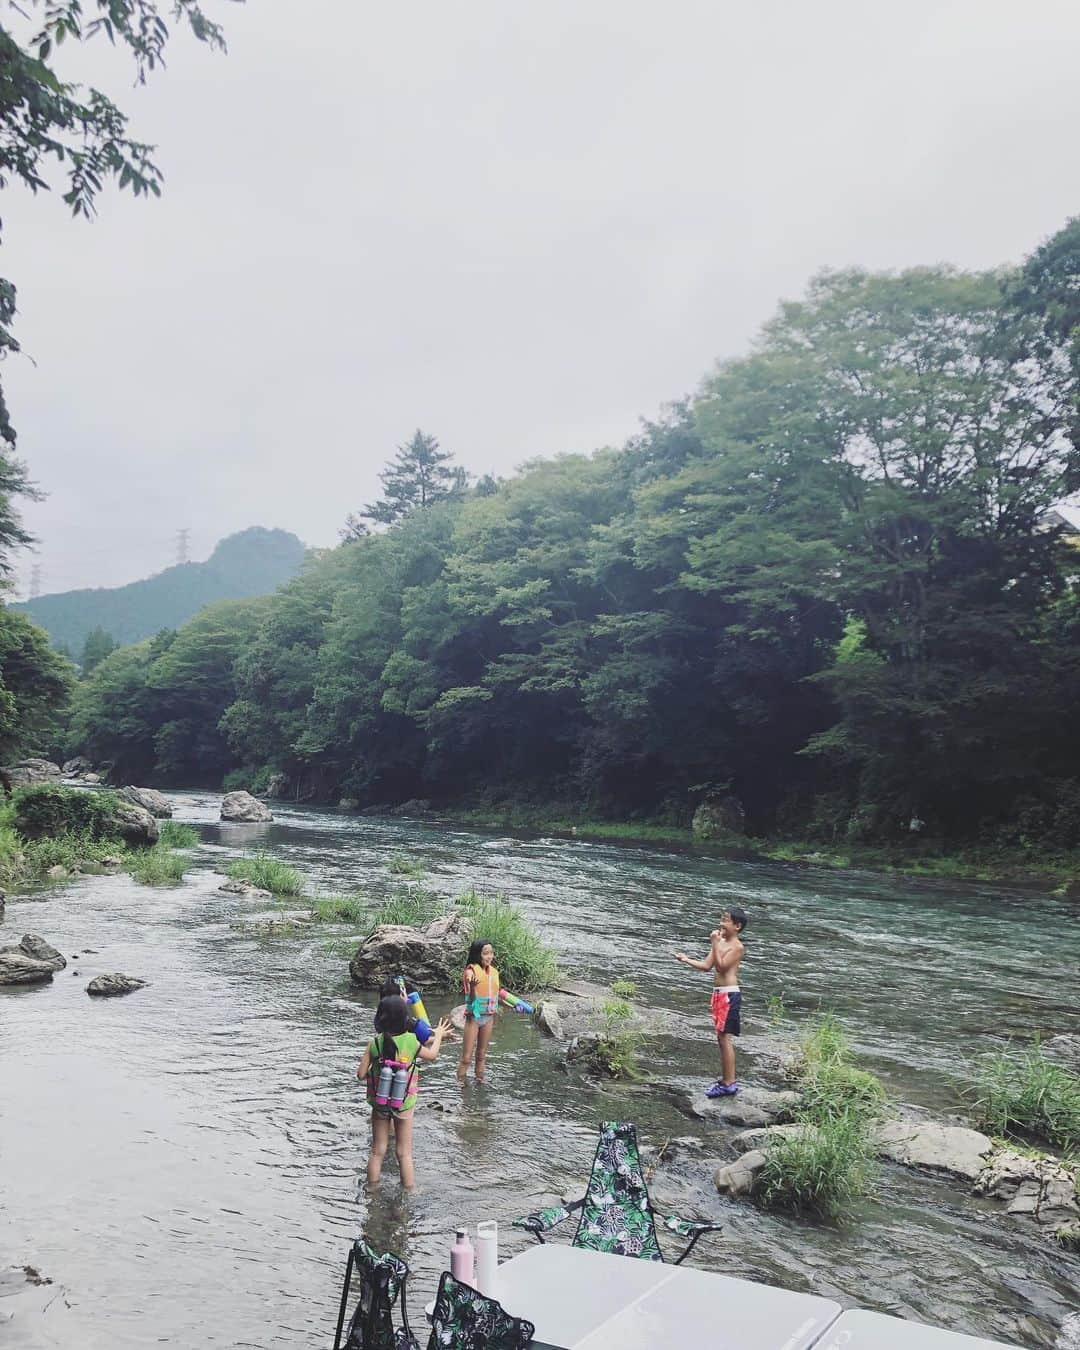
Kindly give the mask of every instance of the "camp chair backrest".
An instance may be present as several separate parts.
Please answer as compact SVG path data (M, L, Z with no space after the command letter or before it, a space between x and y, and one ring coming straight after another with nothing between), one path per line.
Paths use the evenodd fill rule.
M527 1320L510 1315L496 1300L486 1297L470 1286L457 1281L450 1272L444 1272L441 1278L432 1319L432 1330L427 1350L523 1350L532 1343L536 1326Z
M352 1280L360 1282L360 1297L348 1329L344 1350L398 1350L402 1345L417 1344L409 1332L405 1302L402 1296L402 1316L405 1332L395 1332L392 1311L399 1294L403 1294L409 1271L407 1265L392 1253L377 1254L362 1237L354 1242L350 1258ZM350 1277L347 1270L346 1279L346 1294Z
M579 1224L572 1245L576 1247L658 1261L663 1260L655 1229L651 1205L641 1163L635 1126L625 1122L603 1122Z

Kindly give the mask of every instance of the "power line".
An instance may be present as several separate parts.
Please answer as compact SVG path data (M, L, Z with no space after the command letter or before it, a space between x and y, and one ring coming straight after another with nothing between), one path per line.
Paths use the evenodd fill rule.
M176 558L177 564L186 564L189 560L189 554L188 541L190 532L190 528L180 528L177 533Z

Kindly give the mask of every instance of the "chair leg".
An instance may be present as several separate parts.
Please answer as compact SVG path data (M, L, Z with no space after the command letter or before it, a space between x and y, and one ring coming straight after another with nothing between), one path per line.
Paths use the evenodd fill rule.
M407 1297L406 1293L407 1277L402 1281L400 1294L401 1312L401 1316L403 1328L406 1335L411 1342L415 1340L410 1328L407 1311Z
M350 1247L344 1281L334 1342L333 1350L339 1350L340 1340L347 1308L348 1297L351 1283L351 1278L354 1262L354 1250Z
M690 1253L703 1234L704 1233L700 1231L695 1233L688 1245L674 1263L676 1265L680 1265Z

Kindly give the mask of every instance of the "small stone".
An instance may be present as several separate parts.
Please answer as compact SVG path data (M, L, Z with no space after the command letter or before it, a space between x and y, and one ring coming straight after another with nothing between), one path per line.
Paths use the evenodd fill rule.
M93 996L114 996L128 994L146 986L148 982L116 972L101 975L91 980L87 987L87 993Z
M63 865L57 864L48 868L44 876L51 880L60 880L65 879L68 875L68 870Z
M728 1141L733 1149L740 1154L756 1150L766 1150L771 1140L783 1138L799 1138L808 1133L810 1127L800 1124L792 1123L745 1130L737 1134Z
M545 1034L555 1039L560 1040L564 1039L565 1033L562 1026L561 1018L558 1006L550 1002L545 1001L538 1005L534 1014L534 1019L538 1028Z
M714 1177L715 1186L719 1192L733 1196L749 1195L752 1191L758 1174L764 1167L767 1161L765 1153L759 1150L750 1150L735 1161L718 1169Z

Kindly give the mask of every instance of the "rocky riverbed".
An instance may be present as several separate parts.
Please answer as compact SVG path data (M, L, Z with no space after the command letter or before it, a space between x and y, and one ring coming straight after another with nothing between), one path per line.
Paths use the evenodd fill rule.
M335 1310L335 1289L348 1241L360 1227L411 1262L415 1300L431 1294L456 1222L500 1218L505 1253L525 1243L507 1220L584 1184L600 1118L634 1119L647 1152L656 1202L666 1211L724 1222L724 1235L695 1253L695 1263L1033 1347L1066 1346L1080 1278L1080 1259L1053 1244L1034 1213L1008 1212L1031 1177L1018 1178L1014 1194L976 1193L974 1179L885 1159L877 1192L842 1228L789 1219L716 1191L715 1173L738 1157L732 1142L782 1101L791 1028L828 1005L848 1027L859 1062L877 1073L912 1117L944 1122L962 1110L968 1063L1008 1026L1080 1037L1072 980L1080 950L1073 908L1054 897L747 864L566 841L535 841L275 806L273 822L219 823L221 797L169 797L176 818L200 825L198 865L179 886L143 888L126 875L82 877L8 899L0 947L39 933L69 964L43 983L0 990L5 1201L0 1246L54 1280L73 1320L106 1333L111 1350L168 1342L326 1346ZM368 1127L352 1074L369 1031L374 996L348 978L348 959L366 936L343 925L292 925L270 936L235 925L276 913L264 899L220 890L228 858L263 847L302 869L319 890L393 893L387 858L402 851L426 868L425 886L446 897L470 886L508 893L557 948L563 966L600 991L627 977L638 985L631 1004L645 1034L646 1083L595 1082L566 1064L567 1047L592 1014L579 994L551 993L564 1035L547 1035L531 1018L501 1018L491 1053L489 1087L460 1092L453 1083L453 1048L424 1075L417 1129L418 1193L403 1200L391 1178L371 1196L358 1187ZM747 1014L739 1071L749 1090L735 1103L703 1104L714 1055L707 1020L707 979L690 976L669 954L702 941L717 908L737 897L748 903ZM1033 937L1009 990L995 978L1001 944L1020 913ZM118 971L149 982L127 998L87 998L88 980ZM910 938L925 932L921 969L912 971ZM784 998L785 1024L765 1013L768 998ZM436 1017L458 1000L436 995L426 1001Z

